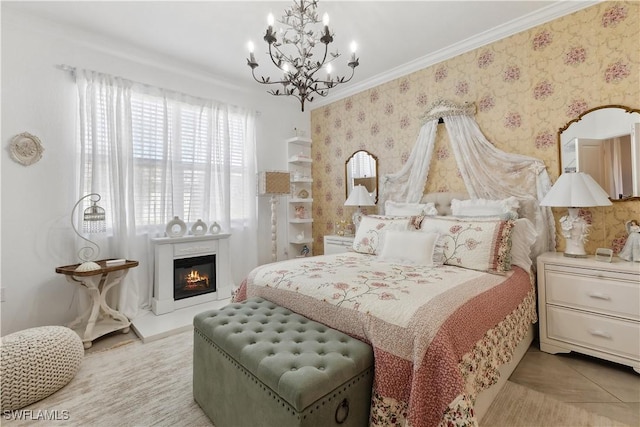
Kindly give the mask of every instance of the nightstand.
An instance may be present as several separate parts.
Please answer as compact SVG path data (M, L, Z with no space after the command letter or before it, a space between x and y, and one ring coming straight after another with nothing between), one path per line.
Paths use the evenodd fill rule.
M558 252L549 252L539 256L537 260L540 343L541 350L548 353L565 353L575 351L633 367L636 372L640 373L640 263L623 261L615 257L611 263L596 261L592 255L586 258L569 258Z
M324 235L324 255L332 254L341 253L347 252L352 250L353 241L355 236Z

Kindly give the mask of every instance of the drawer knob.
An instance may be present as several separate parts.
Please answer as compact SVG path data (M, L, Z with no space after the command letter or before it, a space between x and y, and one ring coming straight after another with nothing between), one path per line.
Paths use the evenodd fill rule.
M597 292L592 292L588 294L590 298L605 300L611 300L611 297L605 294L604 294Z
M592 329L589 329L588 331L591 335L608 339L611 339L612 337L610 333L604 331Z

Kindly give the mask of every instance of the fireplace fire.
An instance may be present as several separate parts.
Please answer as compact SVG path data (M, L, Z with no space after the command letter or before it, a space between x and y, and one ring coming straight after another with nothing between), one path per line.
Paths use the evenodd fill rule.
M215 275L215 255L209 255L178 259L174 259L174 300L178 300L217 291L216 290Z

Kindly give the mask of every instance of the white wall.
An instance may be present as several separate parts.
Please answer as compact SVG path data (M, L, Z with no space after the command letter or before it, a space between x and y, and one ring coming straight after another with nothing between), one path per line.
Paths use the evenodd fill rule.
M76 94L72 75L56 68L60 63L95 70L201 97L206 97L254 109L260 112L257 124L257 153L259 170L287 169L285 139L291 136L294 127L309 129L309 113L301 113L295 99L273 98L258 85L244 89L214 80L200 71L187 68L182 69L176 63L103 40L92 34L81 34L2 7L2 94L1 139L4 148L0 165L1 175L1 285L5 290L5 301L0 304L2 335L33 326L67 323L76 316L80 289L55 272L56 267L77 262L73 248L69 214L75 202L74 194L76 123ZM45 148L43 158L36 164L26 167L12 161L7 148L12 138L23 131L39 136ZM260 264L270 260L270 209L267 199L258 202L259 216L259 232L257 238ZM281 232L279 249L281 255L285 247L285 237ZM281 205L280 220L284 231L285 211ZM231 260L243 254L232 254Z

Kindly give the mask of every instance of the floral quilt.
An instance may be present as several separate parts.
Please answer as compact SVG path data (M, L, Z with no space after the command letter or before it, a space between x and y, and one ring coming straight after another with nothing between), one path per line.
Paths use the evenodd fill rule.
M447 265L436 268L380 261L376 256L356 253L347 253L304 258L264 265L253 270L238 290L235 299L240 301L252 296L259 296L371 344L375 354L375 373L370 422L370 426L397 426L420 427L443 425L476 425L473 406L477 394L498 380L498 366L509 361L515 348L524 336L530 323L536 322L535 291L530 274L516 266L505 277Z

